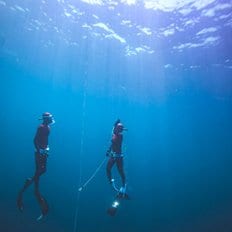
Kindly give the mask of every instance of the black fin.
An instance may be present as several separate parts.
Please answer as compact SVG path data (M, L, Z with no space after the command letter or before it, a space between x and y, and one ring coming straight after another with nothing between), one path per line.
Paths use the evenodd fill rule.
M17 205L18 209L22 212L24 208L23 203L23 195L21 191L18 195L17 200Z
M115 215L117 211L117 208L113 207L110 207L110 209L109 207L107 211L108 215L112 216L116 216Z
M41 209L42 214L45 215L48 213L49 209L49 207L47 201L46 202L45 198L42 197L39 202Z
M126 193L123 193L119 192L116 196L116 198L121 199L130 200L130 196Z

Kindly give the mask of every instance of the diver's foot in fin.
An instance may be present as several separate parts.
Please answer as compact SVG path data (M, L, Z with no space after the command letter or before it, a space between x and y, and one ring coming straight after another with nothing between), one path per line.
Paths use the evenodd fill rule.
M44 217L44 215L42 214L35 220L37 221L41 221Z
M23 212L24 207L23 204L23 195L21 191L18 195L17 200L17 206L20 211Z
M120 204L121 203L117 200L115 200L112 204L110 208L108 208L107 213L111 216L115 216L115 215Z
M33 181L33 179L31 178L27 178L25 181L23 188L21 189L18 195L17 200L17 205L18 209L22 212L24 208L23 201L23 194L26 189L30 186Z
M42 197L40 200L39 204L40 202L40 204L42 215L44 216L48 213L49 209L49 207L47 201L45 200L46 199Z
M41 214L36 220L36 221L40 221L48 214L49 208L48 204L45 199L41 197L39 201L40 206L41 210Z
M41 212L43 216L47 214L49 210L49 207L47 202L43 196L42 197L40 193L37 189L35 192L35 195L39 204L41 211Z
M117 212L117 208L111 207L107 210L107 214L111 216L115 216L116 212Z
M130 200L130 196L126 193L121 193L120 191L117 195L117 198L122 199Z
M122 186L124 187L121 187L119 191L118 192L117 198L118 197L120 199L127 199L128 201L129 197L128 194L126 192L126 185Z
M122 187L121 187L119 191L119 193L124 194L126 193L126 186Z

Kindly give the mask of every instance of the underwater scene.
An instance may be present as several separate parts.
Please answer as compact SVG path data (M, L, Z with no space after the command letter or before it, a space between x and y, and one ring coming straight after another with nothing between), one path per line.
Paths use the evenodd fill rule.
M192 232L232 232L232 226L232 0L226 0L26 0L0 0L0 116L1 126L0 143L1 155L0 182L0 232Z

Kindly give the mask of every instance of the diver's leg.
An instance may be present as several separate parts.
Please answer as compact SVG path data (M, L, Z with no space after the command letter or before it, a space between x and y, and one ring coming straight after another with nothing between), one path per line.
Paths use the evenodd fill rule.
M118 190L115 185L114 179L112 177L111 171L113 166L115 163L115 159L112 157L110 157L108 161L106 170L107 172L107 176L110 183L112 187L115 191L119 191Z
M34 177L35 190L35 196L40 206L41 210L41 214L37 219L37 220L41 220L45 214L46 215L48 213L49 207L47 202L43 196L42 196L40 192L39 187L40 176L46 172L46 165L47 157L45 156L40 156L39 162L38 164L38 168L36 173Z
M25 192L28 187L33 183L34 179L34 178L37 174L39 167L39 154L37 153L35 153L35 166L36 168L34 176L30 178L27 178L22 189L20 190L20 194L21 193Z
M23 187L19 192L17 198L17 206L20 211L23 211L24 207L23 202L23 194L26 190L33 182L33 178L28 178L25 182Z
M35 153L36 159L35 157L36 163L36 168L34 176L32 178L28 178L26 181L30 186L34 181L35 187L35 191L39 190L39 178L42 174L46 172L46 162L44 166L44 162L41 162L41 157L40 157L41 155L37 153L36 155Z
M45 214L46 215L48 213L49 207L47 202L43 196L41 194L39 188L39 183L40 177L42 174L38 175L36 175L34 179L35 187L35 196L38 202L41 209L41 214L37 219L37 220L41 220Z
M45 155L37 154L37 156L36 169L39 174L39 176L40 176L46 172L47 161L47 157L49 156Z
M38 157L36 153L35 154L35 162L36 170L34 176L30 178L27 178L22 188L19 192L17 198L17 205L20 211L23 211L24 206L23 205L23 194L26 190L34 181L34 179L38 170Z
M45 155L43 155L37 154L36 161L36 171L34 177L33 177L35 185L35 194L39 193L39 184L40 176L44 174L46 171L47 160L47 156Z
M33 177L31 178L27 178L22 189L21 188L20 193L24 193L28 187L32 184L34 180Z
M39 203L40 196L39 185L40 176L43 174L43 163L40 161L42 161L41 157L42 158L40 154L38 153L34 155L36 155L36 171L34 177L33 176L34 182L34 193Z
M117 168L121 177L122 182L122 186L125 187L126 185L126 179L124 171L123 158L124 157L119 157L121 158L117 158L116 162Z
M115 159L111 157L110 157L107 164L106 171L108 179L111 184L112 180L112 175L111 170L113 166L115 163Z

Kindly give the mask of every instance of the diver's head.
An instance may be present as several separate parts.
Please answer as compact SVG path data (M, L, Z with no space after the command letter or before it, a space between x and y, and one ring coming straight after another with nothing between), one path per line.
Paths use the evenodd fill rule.
M115 134L119 134L123 132L125 130L127 130L123 125L122 123L117 123L114 128L114 132Z
M52 114L48 112L46 112L42 114L42 119L40 120L43 120L43 124L50 125L54 124L55 122L54 118Z

